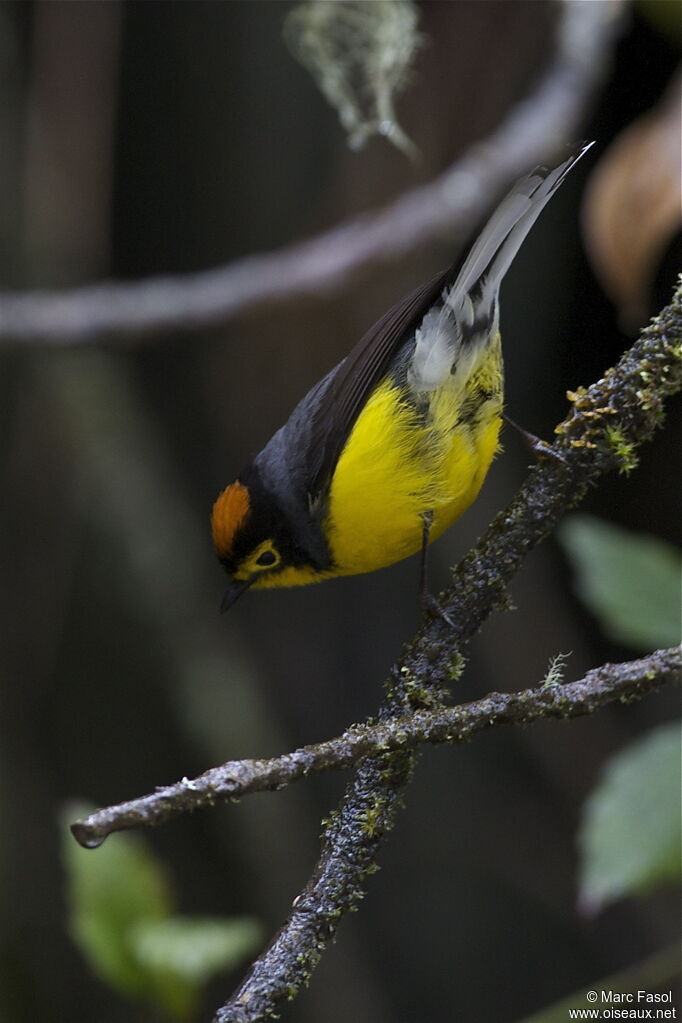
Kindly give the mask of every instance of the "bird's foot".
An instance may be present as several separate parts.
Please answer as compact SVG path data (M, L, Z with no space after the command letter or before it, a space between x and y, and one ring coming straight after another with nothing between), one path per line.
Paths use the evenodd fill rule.
M439 617L451 628L455 629L455 623L442 606L435 596L423 589L420 594L420 605L424 618L432 618Z
M503 418L507 424L511 426L521 437L527 447L538 461L549 460L557 462L563 465L567 465L566 459L559 453L547 442L519 426L507 415L503 413Z

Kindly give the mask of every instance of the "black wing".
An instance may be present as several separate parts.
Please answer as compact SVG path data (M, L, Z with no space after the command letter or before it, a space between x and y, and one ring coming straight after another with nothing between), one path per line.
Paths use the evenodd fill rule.
M488 308L485 315L491 316L501 281L528 232L544 207L570 170L593 143L570 147L569 156L554 169L539 167L519 180L489 219L481 232L475 231L473 247L464 246L460 257L446 270L416 290L386 313L363 337L340 366L322 396L312 424L306 469L309 500L314 505L326 492L337 462L355 423L370 393L385 373L392 358L446 288L455 282L467 295L477 288L484 288L481 296Z
M389 310L360 340L339 367L315 412L310 437L307 471L309 501L313 504L326 492L338 460L355 423L371 392L384 375L393 357L410 332L416 328L427 311L457 274L460 265L459 261L418 288Z

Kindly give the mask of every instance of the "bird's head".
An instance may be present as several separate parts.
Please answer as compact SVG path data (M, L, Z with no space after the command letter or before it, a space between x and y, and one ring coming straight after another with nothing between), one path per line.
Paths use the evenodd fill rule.
M283 557L275 535L277 531L271 509L268 514L267 504L263 499L257 500L249 486L237 480L224 489L219 495L213 506L211 519L213 542L218 558L231 579L221 605L221 611L227 610L246 589L263 581L267 575L281 569Z
M213 543L220 562L231 579L221 604L221 612L225 611L250 587L271 587L303 584L320 578L321 563L303 539L302 529L307 523L293 523L269 493L262 486L257 474L244 473L241 478L231 484L220 493L213 506L211 519Z

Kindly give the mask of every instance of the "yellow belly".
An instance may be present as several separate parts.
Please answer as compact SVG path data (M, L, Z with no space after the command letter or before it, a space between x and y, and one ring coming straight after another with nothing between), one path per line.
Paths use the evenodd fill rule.
M458 423L463 395L447 384L430 395L430 426L425 426L413 406L401 398L401 391L388 379L375 390L358 420L337 465L330 491L327 536L338 574L365 573L391 564L419 551L422 541L423 513L434 511L430 539L436 539L464 512L477 495L497 449L500 426L501 397L487 403L476 426ZM499 396L500 368L496 367Z
M357 420L336 467L330 489L325 531L335 567L321 572L310 566L289 566L278 572L264 573L253 585L257 588L304 585L330 577L362 573L388 566L417 552L422 546L423 513L434 512L430 540L438 538L467 508L476 497L497 450L502 408L502 371L499 334L489 341L464 385L453 377L429 395L429 415L422 418L404 392L388 377L375 389Z

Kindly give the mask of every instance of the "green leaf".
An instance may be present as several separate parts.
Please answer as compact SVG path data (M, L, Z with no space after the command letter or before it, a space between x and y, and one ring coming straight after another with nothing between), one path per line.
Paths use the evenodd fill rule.
M232 968L262 943L265 935L256 920L246 917L222 918L197 918L172 915L174 908L169 882L161 866L140 837L119 833L95 850L87 850L78 846L66 828L63 857L67 878L67 896L70 933L96 975L122 995L156 1005L168 1016L178 1020L190 1019L196 1011L203 984L216 972ZM67 815L69 821L87 814L90 808L71 806Z
M626 530L586 515L570 517L559 530L559 538L570 556L576 570L576 588L579 596L599 620L606 634L618 642L643 650L674 645L680 642L681 595L679 554L672 546L654 537Z
M175 916L160 920L142 920L132 929L131 938L136 959L154 979L158 999L168 1012L179 1019L187 1018L196 1008L202 985L215 974L235 967L247 956L258 949L264 938L263 929L255 919L248 917L219 918Z
M63 845L63 860L66 871L69 930L73 939L95 973L117 991L128 996L145 997L148 989L147 971L139 961L130 941L130 929L141 921L157 921L169 916L173 908L170 888L165 874L152 854L139 838L129 835L116 835L97 850L87 850L80 847L67 830ZM88 808L72 807L68 809L68 820L87 814Z
M680 782L681 733L679 721L655 729L614 756L606 765L601 779L585 804L579 842L581 853L580 903L586 910L595 912L603 906L620 898L648 890L665 881L680 878L680 851L682 844L682 820Z

